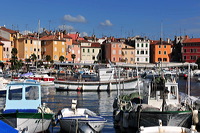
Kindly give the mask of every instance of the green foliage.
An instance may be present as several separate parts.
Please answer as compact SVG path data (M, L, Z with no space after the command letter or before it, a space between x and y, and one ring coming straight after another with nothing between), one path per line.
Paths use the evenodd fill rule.
M73 64L74 62L74 58L75 60L76 56L75 54L72 54L71 57L73 60Z
M65 57L64 56L60 56L59 59L60 62L62 63L64 61Z

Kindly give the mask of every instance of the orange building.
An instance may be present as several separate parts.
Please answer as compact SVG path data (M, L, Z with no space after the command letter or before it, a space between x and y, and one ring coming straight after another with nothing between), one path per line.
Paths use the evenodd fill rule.
M124 43L120 42L118 42L112 41L114 42L109 42L103 43L104 49L103 47L102 55L103 57L101 58L107 62L110 60L112 62L116 62L114 63L118 62L121 62L122 58L122 44Z
M163 41L157 41L151 40L150 43L150 48L151 54L150 52L151 56L150 55L151 59L151 63L166 62L170 62L171 58L172 48L172 43L168 41L169 42Z
M66 52L65 59L66 57L66 62L72 62L72 60L71 56L73 53L72 54L73 51L72 38L69 36L65 34L63 36L63 33L61 33L61 38L65 39L66 41Z
M65 58L66 52L66 41L65 39L61 39L60 36L54 35L51 35L47 36L43 36L41 39L40 37L41 41L42 53L42 57L45 61L45 59L48 54L50 56L52 60L57 61L59 61L59 57L62 56L64 56Z

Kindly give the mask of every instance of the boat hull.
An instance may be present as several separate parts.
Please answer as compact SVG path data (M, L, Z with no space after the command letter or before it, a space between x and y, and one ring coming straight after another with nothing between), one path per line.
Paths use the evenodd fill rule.
M100 132L103 128L105 124L106 121L104 120L100 121L102 120L96 119L98 120L86 119L66 119L64 118L59 120L60 126L62 131L73 133L75 133L77 131L87 132L89 131L91 133L96 132Z
M30 133L46 131L50 125L53 114L43 114L43 115L40 113L8 113L6 114L1 114L1 115L0 119L14 128L22 132L23 130L28 132Z
M119 82L118 80L106 81L88 81L63 81L55 80L54 83L57 90L61 90L78 91L115 91L119 89L130 90L132 90L136 88L137 84L137 78L133 78L135 79L126 79L122 80Z
M192 121L192 112L190 111L168 111L164 112L154 111L144 111L140 112L130 112L128 113L124 112L117 115L120 115L120 119L119 120L123 128L124 127L128 127L137 128L141 126L148 127L154 126L158 126L159 124L159 120L161 120L163 126L170 126L187 127L187 128L191 127ZM118 116L114 117L117 118L117 117ZM119 116L118 117L119 119Z

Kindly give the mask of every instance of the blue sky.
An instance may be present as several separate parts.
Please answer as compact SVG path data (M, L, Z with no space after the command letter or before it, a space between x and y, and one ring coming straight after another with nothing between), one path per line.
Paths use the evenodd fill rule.
M136 36L134 35L146 36L152 39L157 39L161 37L173 39L175 35L188 35L195 38L200 38L200 0L1 0L0 17L0 26L5 26L10 29L22 31L38 31L38 20L40 20L40 27L49 30L65 29L69 32L80 32L81 34L90 36L94 33L98 37L106 36L123 37Z

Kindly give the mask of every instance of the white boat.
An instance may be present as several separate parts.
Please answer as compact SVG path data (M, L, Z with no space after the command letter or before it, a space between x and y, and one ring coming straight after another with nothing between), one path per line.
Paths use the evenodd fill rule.
M162 77L161 76L156 78L152 81L148 81L144 84L143 91L144 92L139 95L135 95L131 94L128 96L133 96L125 99L124 100L122 96L117 99L117 100L119 100L114 102L114 106L116 111L115 120L116 123L120 123L120 126L124 128L131 127L135 128L139 128L141 126L147 127L156 126L158 125L158 120L162 120L163 126L172 126L187 127L187 128L191 126L191 123L198 124L198 111L193 109L192 105L191 105L190 101L186 101L184 102L180 101L179 96L178 84L176 81L172 80L166 80Z
M111 68L103 68L99 69L98 76L98 82L96 79L95 81L91 80L78 80L74 81L68 80L56 80L54 81L56 89L59 90L80 91L110 91L115 90L115 91L119 88L124 88L124 90L131 90L136 89L137 83L137 77L121 78L120 77L114 78L114 75L115 69L110 67Z
M176 126L162 126L162 121L159 121L160 126L159 124L159 126L145 127L141 126L137 132L138 133L198 133L196 129L196 126L192 125L191 128L180 127Z
M35 74L31 75L27 78L31 79L36 80L42 84L40 85L54 85L54 83L55 77L49 76L46 74Z
M0 77L0 94L6 94L6 88L7 84L11 81L9 80L8 80L2 77Z
M77 100L72 100L72 107L70 108L65 108L61 110L58 114L58 120L60 125L61 131L73 133L81 132L88 133L93 133L100 132L104 126L106 122L106 121L103 117L99 116L95 113L85 108L76 108Z
M47 130L51 122L53 115L54 115L50 109L45 106L45 104L42 105L41 100L41 85L37 81L31 80L25 80L22 82L11 82L7 85L6 100L5 107L3 111L0 115L0 119L11 126L16 129L20 132L27 132L29 133L42 132Z

